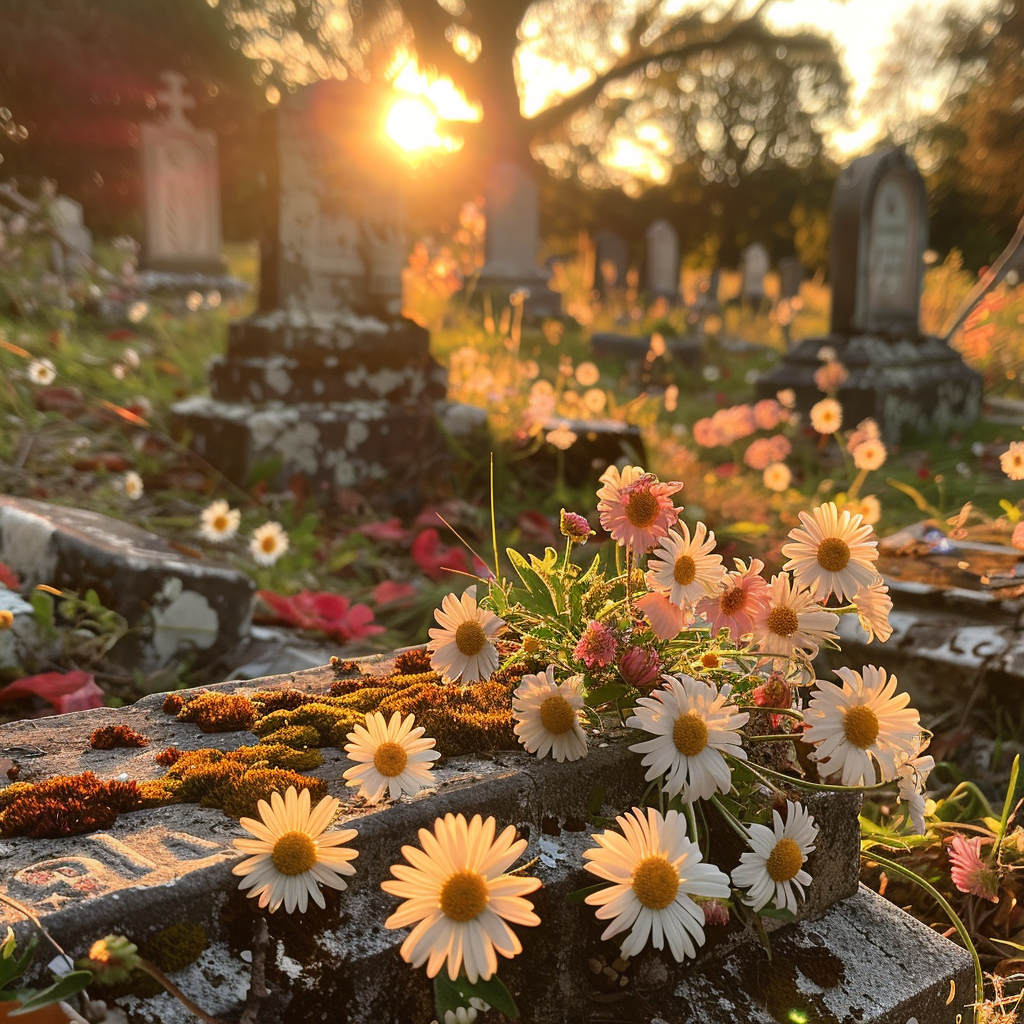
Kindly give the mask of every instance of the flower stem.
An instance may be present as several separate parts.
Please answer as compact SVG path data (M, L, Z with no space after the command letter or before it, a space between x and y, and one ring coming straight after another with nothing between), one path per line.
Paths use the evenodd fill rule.
M814 783L770 769L763 765L757 765L757 772L762 771L775 778L794 787L816 791L837 792L855 792L868 793L885 791L893 788L895 781L888 781L868 786L845 786L837 784L827 784ZM754 767L746 761L726 753L728 759L753 771Z
M211 1016L196 1004L183 992L155 965L144 958L139 957L137 966L152 977L194 1015L207 1024L225 1024L218 1018Z
M949 918L973 960L975 980L975 1010L979 1009L984 1001L984 981L981 963L975 946L964 924L953 908L937 889L915 872L894 861L877 854L873 851L862 851L861 858L875 863L887 870L902 875L919 886L936 901Z
M749 843L749 836L746 830L742 824L723 803L718 795L714 794L711 798L712 803L716 806L723 818L729 826L745 843Z

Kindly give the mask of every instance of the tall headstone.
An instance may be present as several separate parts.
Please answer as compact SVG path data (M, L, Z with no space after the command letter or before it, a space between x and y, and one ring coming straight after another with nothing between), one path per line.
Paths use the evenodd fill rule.
M92 232L84 225L82 205L69 197L57 194L50 203L49 210L53 226L62 241L54 240L52 244L52 262L55 272L63 276L70 276L82 268L83 257L90 258L92 254Z
M266 144L266 228L262 248L259 310L253 315L229 326L227 353L210 364L211 397L192 397L175 407L178 424L200 455L234 481L244 484L258 467L274 467L278 484L299 474L324 491L379 480L401 481L403 491L435 468L447 450L434 419L450 414L444 370L430 357L428 331L401 316L401 272L407 254L400 163L379 127L382 98L373 87L356 82L323 81L290 96L270 115Z
M650 300L664 298L675 304L679 299L680 281L680 252L678 235L675 229L667 220L659 218L649 225L645 233L647 253L645 285Z
M603 298L611 292L625 290L627 273L629 269L629 247L621 236L612 231L599 231L594 235L595 253L595 260L593 288Z
M763 304L765 295L765 278L770 268L770 256L765 246L759 242L752 242L741 251L741 272L742 278L741 295L743 303L759 309Z
M798 257L794 255L781 257L777 266L779 278L780 298L786 300L798 297L804 278L804 271Z
M141 124L141 147L145 205L145 242L142 261L146 269L176 273L223 274L226 268L221 252L221 219L216 135L211 131L196 129L186 118L185 111L194 108L196 100L185 91L186 77L176 72L166 70L160 76L166 86L155 97L166 112L163 122Z
M832 205L830 251L832 298L831 329L828 337L806 339L757 385L760 396L771 396L784 387L794 389L799 409L806 411L823 396L812 381L823 345L833 349L850 374L837 396L844 407L844 422L854 424L867 417L876 418L888 440L896 441L907 432L945 431L974 421L981 407L982 376L965 365L960 355L943 340L920 333L919 318L928 227L925 185L912 158L900 149L888 149L854 160L838 177Z
M525 310L534 317L555 317L561 315L561 296L549 287L550 273L536 266L540 235L539 193L536 181L528 171L515 162L501 161L489 168L485 190L485 263L477 283L478 291L506 299L513 291L526 291Z

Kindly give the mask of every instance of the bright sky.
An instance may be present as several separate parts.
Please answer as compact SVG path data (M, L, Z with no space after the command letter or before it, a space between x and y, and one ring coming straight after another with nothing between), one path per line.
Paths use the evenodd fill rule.
M864 119L857 107L871 86L875 71L891 38L894 26L903 19L915 0L827 0L777 0L769 9L766 19L776 29L792 31L802 27L814 27L831 33L837 40L853 82L850 121L854 127L833 132L830 141L840 156L852 154L868 146L880 132L876 121ZM970 11L978 11L992 6L992 0L959 0L957 6ZM939 14L940 9L947 5L936 0L925 0L925 4Z

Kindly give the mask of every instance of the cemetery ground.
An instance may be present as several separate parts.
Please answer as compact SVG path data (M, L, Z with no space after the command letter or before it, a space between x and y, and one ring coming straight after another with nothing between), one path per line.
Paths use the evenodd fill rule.
M450 398L487 409L493 449L494 511L499 546L534 552L560 547L559 510L590 513L599 472L588 444L587 424L617 419L636 426L645 451L632 457L663 479L683 481L684 519L713 527L726 562L755 555L776 569L784 559L780 550L800 511L830 500L862 512L881 537L898 536L911 561L970 542L1009 547L1024 501L1024 482L1010 479L999 459L1023 428L1024 287L1001 286L968 323L957 342L971 365L984 372L989 414L953 437L908 437L884 450L876 467L856 468L848 444L857 422L820 432L779 406L752 422L753 386L791 339L825 334L828 294L819 284L805 282L799 300L752 312L735 302L696 317L689 305L642 310L628 289L593 303L578 261L555 269L569 318L528 323L519 305L478 305L450 294L440 262L429 259L405 281L411 312L430 326L432 354L449 370ZM222 350L226 324L250 312L250 300L197 292L169 300L136 298L110 320L51 304L30 320L0 317L0 493L99 512L160 534L183 559L229 565L252 578L261 595L258 618L296 632L295 643L342 659L422 643L443 596L462 584L453 574L486 575L492 552L489 461L457 447L453 473L416 495L392 485L313 492L298 478L281 491L271 487L277 466L260 466L244 488L229 483L175 437L171 406L206 387L206 361ZM986 971L1009 975L1021 970L1020 873L992 903L960 891L950 880L942 839L956 821L989 838L998 827L1014 754L1024 750L1022 706L964 695L964 706L924 713L938 764L930 780L929 834L890 856L924 875L961 914L977 943ZM229 656L201 666L185 662L138 672L109 656L129 627L80 593L55 599L43 591L33 600L41 631L56 630L61 643L43 646L35 662L3 670L0 684L30 677L42 681L0 705L0 724L65 710L68 690L53 686L53 673L83 672L98 686L91 706L119 707L154 693L220 682L241 666ZM928 270L922 308L925 329L937 329L974 283L951 262ZM863 880L940 931L954 934L934 899L868 859ZM649 338L648 353L639 361L595 360L589 338L604 329ZM202 512L219 499L241 513L237 533L216 542L200 532ZM253 532L270 521L281 525L288 547L270 564L258 565L251 548ZM1012 1019L999 974L989 974L987 1022ZM234 275L255 282L255 252L240 246L229 251ZM978 590L989 570L970 565L981 549L964 548L956 570ZM700 357L690 364L673 358L665 339L695 338ZM884 826L891 808L868 801L864 820ZM784 456L750 446L761 439L783 438ZM824 352L822 398L835 388Z

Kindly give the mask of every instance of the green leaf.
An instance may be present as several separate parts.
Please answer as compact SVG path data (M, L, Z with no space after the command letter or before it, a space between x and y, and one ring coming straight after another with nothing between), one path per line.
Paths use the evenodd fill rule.
M58 979L55 983L44 989L36 991L29 998L21 1000L21 1006L17 1009L9 1012L10 1017L17 1016L31 1012L44 1006L62 1001L84 990L93 981L93 974L89 971L73 971Z
M768 533L770 527L765 523L758 523L750 521L739 521L723 528L720 532L753 537L762 536Z
M54 602L51 596L44 592L36 590L31 594L30 601L33 608L35 618L37 623L44 632L48 634L53 632L55 623Z
M588 816L593 816L599 813L604 802L605 792L605 788L602 784L598 783L593 788L589 796L587 806L587 812Z
M531 567L541 576L554 572L557 567L559 556L557 551L551 547L546 547L543 559L540 559L531 554L528 556Z
M1020 767L1020 754L1014 758L1002 811L996 832L996 837L992 848L998 856L999 848L1006 831L1010 815L1015 803L1015 799Z
M910 497L919 510L941 519L941 514L935 507L931 505L923 495L913 486L892 478L888 478L886 482L891 486Z
M571 893L566 897L566 902L570 904L583 904L587 896L608 887L609 882L601 882L590 886L582 888Z
M508 548L506 552L517 574L522 581L530 597L530 602L523 601L526 608L539 614L553 615L557 614L550 590L544 581L529 564L525 558L512 548Z
M624 683L612 682L588 690L585 700L588 706L595 707L623 696L629 691L629 687Z
M1011 524L1016 524L1021 518L1022 514L1021 510L1011 503L1006 499L1001 499L998 504L1002 508Z
M510 993L496 975L487 980L480 979L475 983L470 983L463 972L454 982L449 979L445 970L441 970L434 980L435 1009L439 1020L443 1020L445 1011L454 1011L461 1007L467 1007L471 998L481 999L510 1019L519 1019L519 1011Z
M37 936L32 935L20 957L14 959L14 947L9 937L4 941L4 955L0 962L0 989L4 989L13 981L21 977L31 961L39 941Z
M795 914L791 911L786 909L766 908L758 912L759 916L788 922L796 920Z

